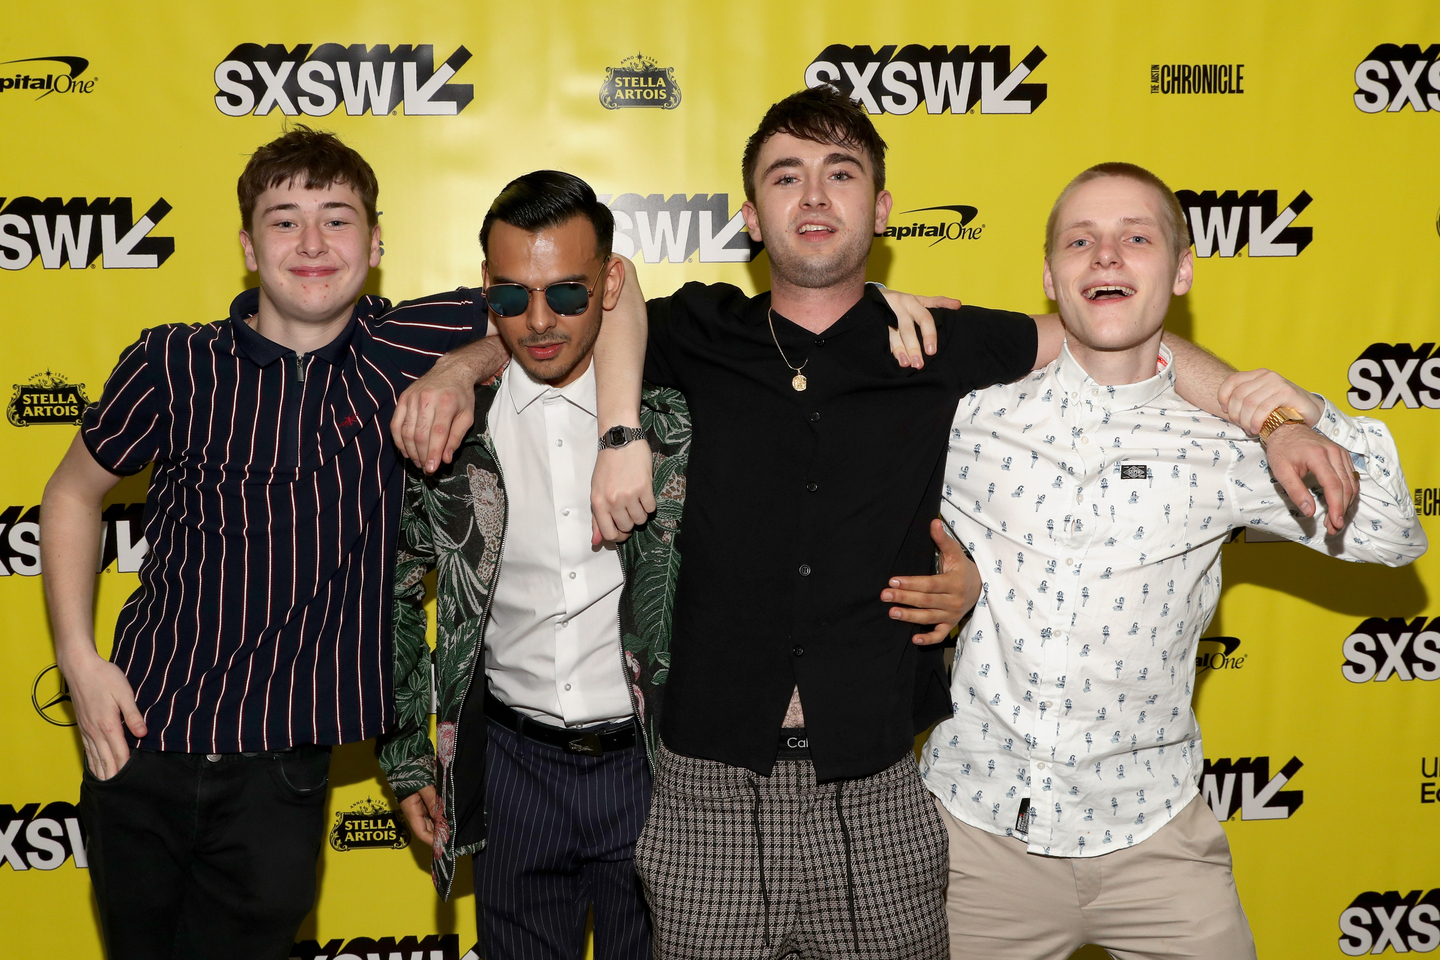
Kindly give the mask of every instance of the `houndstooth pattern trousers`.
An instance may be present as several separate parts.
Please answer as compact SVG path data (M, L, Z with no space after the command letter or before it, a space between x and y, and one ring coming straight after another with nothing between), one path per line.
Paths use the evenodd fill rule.
M948 942L944 897L948 860L946 830L910 756L867 778L818 784L809 760L779 760L768 778L728 764L676 755L662 746L657 760L651 809L635 850L635 861L651 908L655 960L851 960L947 960Z

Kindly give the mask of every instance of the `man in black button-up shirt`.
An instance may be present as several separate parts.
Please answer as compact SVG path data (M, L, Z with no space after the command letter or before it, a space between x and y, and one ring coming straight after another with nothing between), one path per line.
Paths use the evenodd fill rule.
M672 646L652 813L635 855L653 910L658 957L774 957L793 949L814 956L938 958L946 955L944 829L919 780L910 752L914 734L949 709L937 649L917 647L879 598L893 574L931 573L935 557L928 526L938 512L946 438L957 400L973 389L1018 378L1042 360L1036 323L1028 317L966 307L939 325L940 350L923 369L898 367L886 352L890 310L864 279L871 239L884 230L891 200L884 186L884 144L861 109L827 87L796 94L772 108L745 152L746 226L770 253L771 293L750 299L733 286L689 284L669 298L651 301L646 380L685 392L694 421ZM1044 347L1053 355L1060 339L1050 323Z

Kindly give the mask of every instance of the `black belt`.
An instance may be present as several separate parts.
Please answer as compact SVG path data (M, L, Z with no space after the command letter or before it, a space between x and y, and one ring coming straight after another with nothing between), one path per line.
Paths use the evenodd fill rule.
M622 726L599 730L576 729L569 730L540 722L520 714L500 701L487 690L484 701L484 712L489 720L525 738L575 754L598 757L610 752L633 748L636 742L636 729L633 719Z
M788 760L810 759L811 755L807 733L804 727L798 728L781 728L779 738L779 747L777 759Z

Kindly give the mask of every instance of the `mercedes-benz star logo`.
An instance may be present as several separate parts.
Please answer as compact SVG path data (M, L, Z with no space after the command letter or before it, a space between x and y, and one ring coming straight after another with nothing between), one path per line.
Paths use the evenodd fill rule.
M32 686L31 703L42 719L51 724L64 727L75 726L77 722L74 716L72 701L66 680L55 664L51 664L38 674Z

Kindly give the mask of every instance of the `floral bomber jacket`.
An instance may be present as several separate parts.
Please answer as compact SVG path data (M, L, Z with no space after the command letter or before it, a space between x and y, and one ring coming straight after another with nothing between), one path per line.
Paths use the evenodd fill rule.
M504 474L485 426L500 380L476 389L475 427L464 440L448 470L425 479L413 471L407 476L398 538L394 593L393 632L396 727L378 740L378 759L397 797L404 799L429 784L437 788L432 878L442 897L448 898L457 856L483 849L484 840L457 848L452 838L456 793L453 768L463 706L469 696L484 696L482 650L490 600L498 574L508 522ZM633 707L644 731L647 753L654 763L661 692L668 672L672 617L680 561L677 540L683 506L691 427L687 403L678 391L646 386L642 395L641 424L653 455L656 514L618 547L625 581L620 598L616 653L630 686ZM424 576L437 570L437 641L433 654L425 641ZM434 690L438 751L428 736L433 677ZM466 728L466 736L484 735Z

